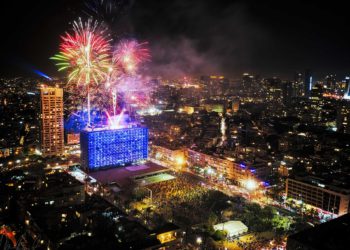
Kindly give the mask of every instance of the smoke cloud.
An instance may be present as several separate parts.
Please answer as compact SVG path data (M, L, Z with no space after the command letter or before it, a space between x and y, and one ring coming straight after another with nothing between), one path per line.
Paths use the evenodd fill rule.
M150 42L152 57L152 61L148 67L150 74L168 77L177 77L187 75L198 75L221 74L232 76L240 75L244 70L254 70L260 67L255 58L259 56L260 49L269 42L268 32L256 22L249 12L247 5L241 2L227 1L221 6L212 1L177 1L168 2L158 1L151 10L148 6L144 6L137 1L131 10L131 18L134 28L134 32Z

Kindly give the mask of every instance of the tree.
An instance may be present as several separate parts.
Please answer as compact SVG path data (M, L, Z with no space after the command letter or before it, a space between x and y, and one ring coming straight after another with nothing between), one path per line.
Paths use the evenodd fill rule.
M227 231L225 230L216 230L212 236L214 240L219 241L226 239L227 235Z
M211 212L210 213L208 216L208 220L207 221L208 225L212 226L217 223L218 219L218 217L215 213Z
M289 230L290 224L291 224L291 220L287 217L276 215L275 215L272 220L272 224L273 228L277 230L279 229L284 231Z

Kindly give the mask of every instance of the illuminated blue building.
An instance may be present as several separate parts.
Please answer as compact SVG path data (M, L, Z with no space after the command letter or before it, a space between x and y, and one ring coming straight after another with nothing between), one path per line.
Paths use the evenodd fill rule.
M107 129L85 130L80 133L81 157L82 167L89 171L93 171L104 168L108 168L127 165L135 163L141 160L147 159L148 155L148 128L144 127L129 127L131 128Z

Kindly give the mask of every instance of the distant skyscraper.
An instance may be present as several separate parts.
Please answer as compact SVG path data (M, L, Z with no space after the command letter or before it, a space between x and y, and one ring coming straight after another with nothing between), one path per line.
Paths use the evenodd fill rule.
M326 88L333 90L335 90L337 86L336 85L336 75L334 74L329 74L331 75L327 75L325 78L325 84Z
M223 76L212 75L210 76L201 76L200 80L206 87L208 95L211 96L226 94L226 93L229 88L230 83L228 79Z
M41 90L41 144L42 152L43 156L50 156L59 155L63 154L64 148L64 137L63 114L63 89L59 88L49 87L42 87Z
M344 133L350 134L350 105L348 101L343 101L339 106L337 110L337 121L336 119L337 125L337 131Z
M293 89L293 97L299 97L303 96L304 90L304 85L303 74L299 72L296 72L294 76Z
M309 97L312 89L312 84L313 80L310 69L305 71L304 82L304 95L305 97Z
M237 113L239 109L240 104L240 100L238 99L236 99L232 101L232 109L234 113Z
M283 83L282 84L282 88L283 100L284 104L289 105L291 103L292 99L292 98L296 96L294 87L294 83L292 82L285 82Z
M257 81L256 77L253 76L248 73L244 73L242 77L240 92L241 95L247 96L249 97L256 96L259 89L260 88L256 88Z
M300 83L298 82L302 82L302 73L298 72L295 72L294 79L294 81Z
M350 77L346 76L345 81L345 87L346 85L344 95L344 99L350 99Z

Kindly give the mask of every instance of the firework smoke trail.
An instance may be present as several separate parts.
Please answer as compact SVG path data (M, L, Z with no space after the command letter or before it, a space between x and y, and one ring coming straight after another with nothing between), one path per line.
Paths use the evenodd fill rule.
M103 21L104 24L112 31L111 36L115 39L120 39L120 34L128 34L132 33L132 26L128 22L124 20L132 6L135 0L85 0L84 3L85 7L83 11L87 16L96 20Z
M113 114L116 114L117 97L119 92L125 97L127 97L131 91L132 88L139 91L142 90L135 85L139 84L140 77L137 73L140 64L150 59L150 56L146 41L145 43L140 43L133 39L134 40L121 40L116 46L113 52L112 61L112 65L106 86L110 89L112 97L113 109ZM127 85L127 88L124 87Z
M110 69L110 41L105 29L100 29L98 22L93 22L91 18L86 22L84 22L80 19L73 24L73 33L71 34L67 32L62 38L62 42L60 46L60 52L50 59L55 60L60 72L66 69L69 73L68 78L68 84L74 84L77 90L82 88L87 90L88 108L89 113L88 118L90 125L90 90L98 87L100 83L104 83Z
M86 11L84 11L87 15L103 20L103 21L113 23L119 16L122 9L122 1L118 0L87 0L86 2L85 0Z

